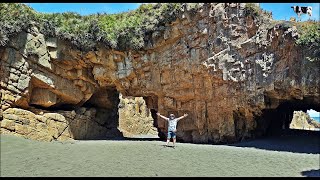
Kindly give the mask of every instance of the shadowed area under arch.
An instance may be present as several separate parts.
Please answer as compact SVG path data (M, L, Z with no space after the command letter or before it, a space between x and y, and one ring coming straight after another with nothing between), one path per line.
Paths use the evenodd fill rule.
M308 177L320 177L320 169L313 169L311 170L302 171L301 173L302 175Z

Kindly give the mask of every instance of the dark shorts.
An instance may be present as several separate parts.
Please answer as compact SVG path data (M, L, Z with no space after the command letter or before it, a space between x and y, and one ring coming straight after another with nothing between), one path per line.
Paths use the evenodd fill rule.
M176 133L172 131L168 131L167 138L168 139L172 138L176 138Z

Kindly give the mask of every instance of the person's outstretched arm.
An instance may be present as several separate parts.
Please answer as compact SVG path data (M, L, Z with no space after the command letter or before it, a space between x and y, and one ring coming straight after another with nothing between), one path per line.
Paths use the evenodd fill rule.
M188 114L184 114L184 115L176 119L178 120L178 121L188 116Z
M168 121L170 119L166 117L161 115L160 113L157 113L157 115L164 119Z

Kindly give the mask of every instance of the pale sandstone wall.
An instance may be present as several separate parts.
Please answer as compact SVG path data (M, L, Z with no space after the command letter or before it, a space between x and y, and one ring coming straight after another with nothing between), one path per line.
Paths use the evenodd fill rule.
M119 114L119 130L122 132L124 136L129 137L133 137L137 135L158 135L158 132L156 127L155 126L153 117L152 117L150 109L147 108L145 100L141 97L123 97L120 93Z

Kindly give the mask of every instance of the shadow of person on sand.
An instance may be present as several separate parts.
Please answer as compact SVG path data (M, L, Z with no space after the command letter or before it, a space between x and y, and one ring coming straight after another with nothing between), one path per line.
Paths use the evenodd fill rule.
M313 170L302 171L301 173L303 176L310 177L320 177L320 169L316 170L317 169L311 169Z
M274 137L269 137L261 138L253 140L243 141L238 143L230 144L226 146L244 147L248 148L249 147L260 149L275 151L283 151L297 153L319 154L320 152L320 141L319 136L272 136Z
M165 148L171 148L175 149L176 146L164 145L166 144L162 145L159 145Z

